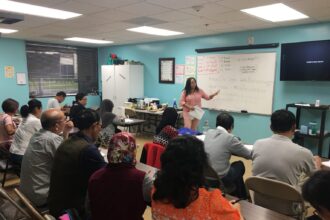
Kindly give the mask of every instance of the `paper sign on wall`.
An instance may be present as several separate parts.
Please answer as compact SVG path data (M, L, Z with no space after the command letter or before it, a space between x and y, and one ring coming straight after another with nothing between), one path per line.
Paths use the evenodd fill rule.
M17 83L18 85L22 85L26 84L26 74L24 73L17 73L17 77L16 75L17 79Z
M183 82L184 77L185 65L181 64L177 64L176 66L175 64L175 83L180 84L184 83Z
M13 78L14 77L15 69L14 71L14 66L5 66L4 69L5 74L5 78Z
M194 76L195 76L196 72L196 57L194 56L186 56L185 59L185 75Z

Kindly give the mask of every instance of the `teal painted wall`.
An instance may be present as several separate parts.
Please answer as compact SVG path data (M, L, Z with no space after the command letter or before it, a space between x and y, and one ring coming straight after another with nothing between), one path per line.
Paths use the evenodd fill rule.
M141 61L145 66L144 82L145 86L144 91L146 97L156 97L160 98L162 102L172 103L174 97L178 100L184 84L158 84L158 58L163 57L175 57L177 64L184 64L185 55L198 55L194 50L198 48L207 48L246 45L248 36L253 36L255 40L255 44L274 43L281 43L305 41L330 39L330 23L314 24L280 28L249 31L230 33L211 36L200 37L157 42L99 48L99 65L107 64L108 57L110 53L115 53L122 59ZM280 47L275 49L267 49L243 51L233 51L227 53L243 53L273 51L277 53L276 76L274 90L273 109L285 108L285 104L303 101L307 103L314 103L317 98L324 104L330 104L330 82L283 82L279 81L280 59ZM243 114L233 113L235 120L235 126L234 133L242 138L243 142L254 143L255 140L269 136L271 132L269 128L269 116L265 116L250 114ZM215 118L218 112L214 111L206 111L205 116L201 123L207 118L210 122L211 127L215 127ZM302 116L306 118L305 122L319 118L317 113L302 112ZM315 143L312 143L308 146L315 152ZM325 147L324 152L327 152L328 142ZM330 127L327 123L328 131Z
M22 105L27 103L29 99L29 89L28 84L24 85L17 85L16 82L16 73L14 78L5 78L4 71L4 66L14 66L16 72L20 72L27 73L27 66L25 46L25 41L21 40L10 39L4 38L0 38L0 104L4 100L8 98L12 98L18 101ZM88 102L87 106L95 108L99 106L100 102L99 96L88 96ZM71 105L72 101L74 100L74 96L69 96L71 97L67 97L63 104ZM43 106L46 107L48 98L37 98L42 101ZM28 78L28 74L26 77ZM1 108L0 112L2 112Z

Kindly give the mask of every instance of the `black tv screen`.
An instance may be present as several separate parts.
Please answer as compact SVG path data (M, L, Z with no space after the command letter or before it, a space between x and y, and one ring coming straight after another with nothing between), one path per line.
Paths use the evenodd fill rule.
M280 80L283 81L330 81L330 40L326 40L322 41L316 41L281 44L281 61Z

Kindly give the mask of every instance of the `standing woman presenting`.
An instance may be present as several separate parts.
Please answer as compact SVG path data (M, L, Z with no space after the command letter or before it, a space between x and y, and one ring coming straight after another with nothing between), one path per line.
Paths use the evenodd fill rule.
M198 88L195 77L191 77L187 79L185 87L181 95L180 104L183 108L184 127L189 128L195 130L197 129L199 122L199 120L195 118L191 118L188 112L194 110L194 106L198 106L201 107L201 100L203 97L206 101L211 99L219 93L219 90L214 93L210 95L207 95L203 90Z

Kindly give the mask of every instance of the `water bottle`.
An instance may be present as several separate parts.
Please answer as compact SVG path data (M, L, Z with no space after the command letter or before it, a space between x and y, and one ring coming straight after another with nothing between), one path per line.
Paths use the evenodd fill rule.
M203 133L205 134L209 129L209 124L208 120L205 120L203 128Z
M173 108L177 109L176 97L175 99L174 97L173 102Z

